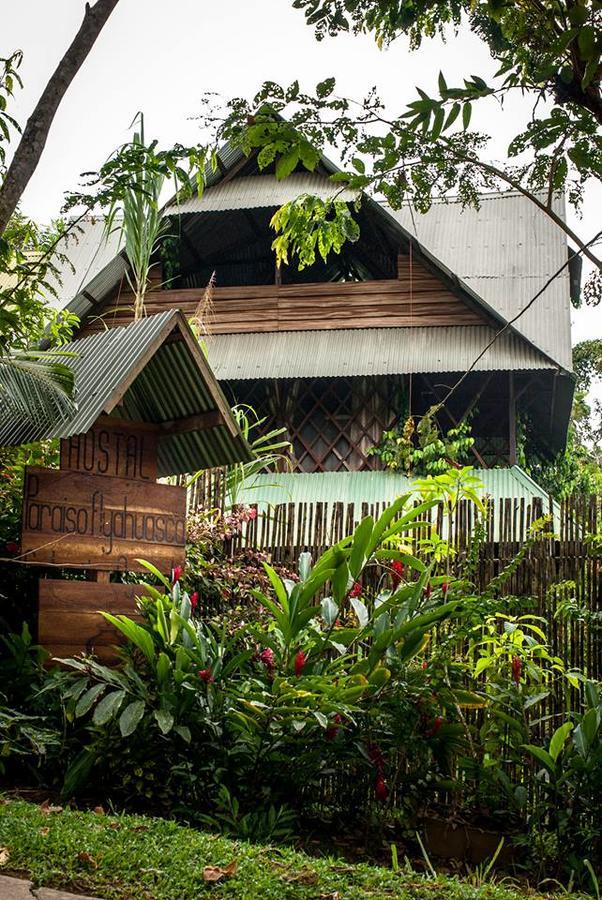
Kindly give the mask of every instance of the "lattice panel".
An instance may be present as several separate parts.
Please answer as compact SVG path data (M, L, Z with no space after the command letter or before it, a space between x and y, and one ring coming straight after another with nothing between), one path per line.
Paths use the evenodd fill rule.
M391 427L401 412L401 379L359 378L340 378L294 379L266 382L239 382L231 386L236 402L250 404L261 417L266 417L263 430L284 425L294 449L294 471L303 472L338 471L357 471L382 468L379 459L366 452L379 441L383 431Z

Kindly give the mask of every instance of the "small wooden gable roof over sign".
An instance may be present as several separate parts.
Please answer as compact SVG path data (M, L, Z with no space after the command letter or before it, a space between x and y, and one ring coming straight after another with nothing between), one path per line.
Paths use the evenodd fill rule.
M73 369L76 386L76 406L72 413L61 419L39 423L16 419L5 411L0 411L0 446L13 446L34 441L69 437L87 432L100 416L114 414L121 419L157 425L158 437L158 477L178 474L250 460L251 454L220 388L184 316L178 310L173 309L123 326L101 332L61 347L54 358Z

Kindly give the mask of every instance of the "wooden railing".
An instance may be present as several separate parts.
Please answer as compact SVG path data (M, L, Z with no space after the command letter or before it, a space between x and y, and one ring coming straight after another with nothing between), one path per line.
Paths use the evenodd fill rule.
M484 324L483 316L446 288L430 273L422 270L413 272L411 279L405 278L357 282L336 282L301 284L216 287L213 291L211 310L205 323L213 334L347 328L467 325ZM156 288L147 293L145 303L146 312L150 315L172 308L179 308L188 316L192 316L205 295L205 288L162 290ZM133 296L126 282L118 289L99 312L107 326L124 324L132 318ZM103 326L99 321L86 327L90 330Z

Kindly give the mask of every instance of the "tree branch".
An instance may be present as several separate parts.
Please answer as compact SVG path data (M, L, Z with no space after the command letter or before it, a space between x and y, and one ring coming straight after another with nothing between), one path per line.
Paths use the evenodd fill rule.
M35 170L45 146L49 131L62 98L85 60L111 13L119 0L98 0L92 8L87 2L83 23L50 79L28 121L0 189L0 237L4 232L8 222L15 210L23 192Z
M516 180L502 170L475 157L467 156L458 152L448 145L448 149L458 160L476 165L508 184L508 185L531 201L555 223L576 244L578 248L595 266L598 270L602 271L602 261L591 252L589 248L591 241L585 244L564 220L534 194L524 187Z

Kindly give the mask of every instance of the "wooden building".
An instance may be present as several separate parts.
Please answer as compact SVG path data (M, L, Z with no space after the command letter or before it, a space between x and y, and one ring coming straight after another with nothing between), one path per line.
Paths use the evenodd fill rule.
M209 362L230 403L249 404L267 420L266 427L285 425L294 447L294 470L299 473L358 472L381 468L380 460L367 452L404 414L420 415L441 399L467 369L471 368L439 416L443 430L470 414L475 438L474 463L479 468L515 465L520 438L526 432L539 453L552 455L564 446L572 400L569 266L515 324L511 320L567 258L567 244L560 230L527 200L515 194L485 194L479 210L462 211L459 203L437 203L425 217L407 210L395 213L365 195L357 215L361 237L338 254L303 270L275 266L270 218L283 203L304 193L328 196L341 188L327 178L335 168L324 159L313 174L300 170L281 182L270 171L258 172L256 161L227 146L203 196L164 210L170 221L169 251L156 259L153 289L147 294L146 311L149 316L175 307L192 317L214 272L213 300L205 315ZM68 249L76 273L66 272L61 291L65 302L80 316L82 335L125 324L132 316L132 296L125 274L127 261L114 242L102 239L102 223L88 221L79 241ZM501 329L503 334L481 353Z

